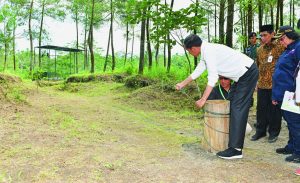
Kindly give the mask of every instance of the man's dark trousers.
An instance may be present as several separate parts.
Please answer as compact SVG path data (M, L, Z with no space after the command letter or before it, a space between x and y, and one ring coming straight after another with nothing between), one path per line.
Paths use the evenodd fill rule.
M253 63L246 73L241 77L239 78L238 82L236 82L232 85L230 95L230 115L229 138L229 142L228 146L234 148L243 148L245 135L246 126L248 118L249 111L251 103L251 99L257 83L258 77L258 70L256 64Z
M267 130L267 128L270 136L271 137L275 137L279 135L281 127L282 113L281 108L280 110L280 105L273 105L272 102L272 89L258 89L257 94L257 119L256 134L261 135L265 135Z
M293 151L294 154L300 155L300 114L295 113L287 111L282 111L283 113L283 117L287 122L289 133L289 140L287 145L286 148Z

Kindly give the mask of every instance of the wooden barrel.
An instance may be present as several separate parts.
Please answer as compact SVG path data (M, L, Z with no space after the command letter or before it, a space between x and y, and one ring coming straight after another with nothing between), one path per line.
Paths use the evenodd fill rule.
M203 137L204 139L202 140L203 148L210 152L215 153L221 151L222 151L228 148L229 134L229 120L230 106L230 102L226 100L208 100L205 105L204 110L205 110L204 121L204 126Z

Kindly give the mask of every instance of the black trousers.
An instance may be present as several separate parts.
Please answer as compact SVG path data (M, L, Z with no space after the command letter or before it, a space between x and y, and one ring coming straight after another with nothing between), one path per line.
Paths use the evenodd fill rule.
M270 136L278 136L281 128L282 112L280 108L280 105L273 105L272 102L272 89L258 89L257 94L257 120L256 133L261 134L266 134L268 128L268 132Z
M252 66L248 70L237 82L232 85L230 95L230 115L229 138L229 142L228 146L234 148L243 148L246 128L251 101L252 96L256 86L258 78L258 70L256 64L252 64Z

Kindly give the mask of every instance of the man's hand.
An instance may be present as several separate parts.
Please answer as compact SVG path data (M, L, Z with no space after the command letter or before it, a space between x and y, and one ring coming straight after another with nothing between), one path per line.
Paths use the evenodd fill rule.
M180 89L184 88L184 84L180 83L178 83L177 85L176 83L175 89L178 90L182 90Z
M206 101L206 100L202 98L200 99L199 100L195 102L195 104L197 108L201 108L205 105Z
M272 99L272 104L275 105L279 104L278 103L277 101L273 100Z

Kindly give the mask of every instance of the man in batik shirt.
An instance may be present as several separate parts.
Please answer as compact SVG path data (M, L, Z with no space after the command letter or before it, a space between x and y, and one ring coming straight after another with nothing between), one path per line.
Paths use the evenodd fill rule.
M251 140L255 141L267 135L267 129L269 134L268 142L272 143L276 141L280 132L282 115L279 105L272 105L272 99L271 101L272 93L272 77L275 67L275 65L279 57L284 50L284 47L280 45L281 44L274 39L275 32L274 31L273 25L264 25L260 27L261 45L257 51L257 64L259 71L259 77L257 87L257 116L256 133L252 136Z

